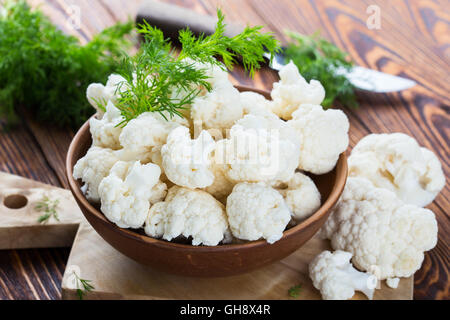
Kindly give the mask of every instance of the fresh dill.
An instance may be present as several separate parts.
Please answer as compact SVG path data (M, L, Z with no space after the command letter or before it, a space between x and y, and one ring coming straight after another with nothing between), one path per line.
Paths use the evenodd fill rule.
M40 223L47 223L52 216L56 221L59 221L58 213L57 212L57 208L59 203L59 199L51 200L48 196L44 196L41 201L38 202L35 207L35 210L39 212L43 211L45 213L36 220Z
M177 57L171 43L165 39L162 31L145 22L139 26L138 32L143 36L143 42L138 53L133 58L126 55L123 59L118 73L127 80L119 86L120 95L117 106L124 118L123 125L140 114L146 112L158 112L165 118L177 115L182 116L181 111L195 99L204 87L208 92L212 89L208 81L207 70L196 67L187 58L200 63L212 64L231 69L238 58L242 61L245 69L252 77L264 60L263 54L266 50L273 55L280 50L279 43L271 33L261 33L261 27L247 27L242 33L230 38L224 35L225 27L223 12L217 10L218 20L214 34L209 36L201 35L197 37L188 29L179 31L179 41L182 49ZM174 90L185 93L181 95L174 95ZM222 59L223 63L219 62L216 58Z
M6 118L9 127L20 122L19 107L30 111L32 116L39 121L47 122L60 127L69 126L76 127L82 124L94 111L87 101L85 94L87 86L94 82L103 82L108 75L116 71L122 55L122 51L132 46L132 40L125 35L130 35L134 27L133 23L118 24L104 30L98 34L86 45L80 45L77 38L65 34L38 10L32 10L25 0L0 0L0 116Z
M294 298L298 298L300 294L302 286L301 284L297 284L299 285L292 286L292 287L288 289L288 293L290 297Z
M297 67L304 78L308 81L315 79L321 82L325 89L326 95L322 105L325 108L330 107L335 100L339 100L341 104L352 107L358 106L354 91L354 87L346 77L335 70L342 68L349 70L353 65L348 59L347 54L333 44L322 38L316 33L310 36L303 35L290 31L285 32L292 40L285 49L284 53L286 61L292 60Z
M83 298L87 293L92 291L92 290L96 288L91 284L92 282L92 280L88 280L80 278L76 273L74 270L73 274L76 280L77 284L77 293L79 300L83 300Z

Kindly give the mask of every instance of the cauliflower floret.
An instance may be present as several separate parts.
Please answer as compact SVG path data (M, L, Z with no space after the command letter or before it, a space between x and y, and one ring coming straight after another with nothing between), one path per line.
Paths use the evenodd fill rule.
M325 110L319 105L303 104L292 114L293 119L288 121L288 124L296 130L301 140L300 153L299 169L316 174L324 174L332 170L335 166L340 154L345 151L348 146L349 140L348 136L349 122L345 114L340 110L335 110L331 109Z
M227 199L226 209L231 231L234 237L245 240L257 240L261 238L266 239L268 243L273 243L279 240L291 218L289 210L284 201L282 196L274 189L263 184L255 183L247 183L243 182L236 185Z
M375 186L388 189L396 193L399 198L405 202L424 207L433 201L436 196L445 185L445 179L440 162L433 152L425 148L421 148L415 139L405 134L399 133L394 133L390 134L371 134L360 140L353 150L348 160L349 170L349 176L364 177L371 181Z
M171 132L167 139L167 143L161 148L162 164L165 173L168 179L177 185L194 189L207 187L213 183L214 179L214 175L211 169L211 155L214 150L215 142L207 131L202 131L198 138L193 140L191 139L189 129L185 127L178 127Z
M160 238L170 241L179 236L183 236L186 238L192 237L192 245L204 245L213 246L217 245L224 239L224 235L228 233L228 225L226 216L223 205L212 196L206 192L199 190L194 190L177 186L175 186L170 189L164 202L157 203L151 207L145 225L145 233L151 237Z
M110 101L115 104L117 102L120 92L121 92L127 89L127 83L126 79L119 75L115 74L111 74L108 78L105 86L100 83L92 83L87 87L86 96L89 102L97 111L99 118L101 118L104 112L99 108L98 104L106 104Z
M220 83L213 87L212 91L203 96L199 96L194 99L191 109L191 117L193 120L194 126L198 128L209 129L224 130L230 128L236 120L242 118L243 114L243 109L241 104L239 91L233 87L231 83Z
M282 182L287 182L293 175L298 165L299 153L299 148L290 140L280 138L279 130L253 129L254 128L247 129L239 125L231 127L229 139L221 140L217 142L215 153L215 163L223 164L223 168L226 175L232 182L265 182L272 185Z
M83 189L87 199L94 202L98 202L100 199L98 192L98 187L102 179L108 175L111 168L119 159L118 154L114 150L95 146L93 146L87 151L86 155L78 160L73 169L73 177L76 179L81 179L84 184Z
M166 143L167 137L172 130L182 125L189 125L186 119L178 117L166 120L159 113L151 112L147 112L141 114L136 118L129 121L122 131L119 137L119 141L124 148L132 150L136 150L137 149L151 151L152 147L161 146Z
M273 84L273 89L271 93L272 101L272 111L280 117L286 120L291 119L292 113L302 104L309 104L320 105L325 97L325 90L319 81L315 80L311 80L309 84L301 75L292 60L279 71L280 81Z
M204 189L207 192L214 196L218 200L223 203L226 203L226 199L231 192L235 184L228 179L223 169L223 166L212 163L211 170L214 175L214 180L212 184Z
M348 252L338 250L334 252L324 251L314 258L309 265L309 274L315 288L320 291L324 300L346 300L352 298L356 291L361 291L371 300L372 300L376 282L376 277L369 273L360 272L353 267L350 262L352 254Z
M98 146L104 148L108 148L116 150L121 148L119 140L119 137L122 131L122 127L118 126L123 120L120 111L114 105L111 101L108 101L106 108L106 112L101 120L94 117L89 120L90 128L91 133L94 146Z
M118 161L111 169L109 175L102 180L99 186L98 191L101 201L101 210L108 220L123 228L139 228L143 226L151 204L162 200L166 194L166 186L159 181L161 170L157 165L151 163L143 165L138 161L132 162Z
M287 183L287 188L277 189L283 197L293 217L297 221L304 220L315 212L321 206L321 195L319 191L311 178L299 172L297 172Z
M437 242L437 222L432 211L412 205L405 204L391 191L373 186L369 180L362 178L355 178L349 177L344 191L340 200L334 209L330 217L320 231L321 236L330 239L333 249L349 251L354 255L352 261L357 268L367 271L375 270L376 276L381 280L388 278L403 277L408 277L415 273L420 267L424 258L424 252L433 248Z
M240 93L240 97L241 103L243 107L243 111L244 115L249 114L253 114L258 115L263 114L272 113L271 108L271 102L262 95L258 93L250 91L245 91Z

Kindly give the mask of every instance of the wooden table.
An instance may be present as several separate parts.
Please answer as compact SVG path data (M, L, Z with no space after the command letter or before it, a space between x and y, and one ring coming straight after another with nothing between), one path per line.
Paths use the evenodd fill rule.
M450 173L449 155L450 111L450 17L448 1L402 0L393 1L303 0L170 0L175 3L206 13L214 14L219 3L230 21L245 22L265 25L267 30L273 30L279 39L284 40L283 29L289 29L308 34L320 29L322 35L350 53L351 58L360 65L411 78L417 81L418 85L412 89L398 93L386 94L359 93L360 109L343 109L351 121L350 139L352 147L364 136L371 133L404 132L416 138L420 144L433 150L441 160L446 176ZM0 170L23 176L58 186L67 187L64 171L64 161L67 148L74 133L68 130L54 129L38 124L30 117L25 117L20 126L12 131L0 133ZM70 249L17 250L0 251L0 299L60 299L60 283ZM123 21L135 15L140 0L32 0L32 6L41 5L41 9L59 26L66 32L78 36L82 42L88 41L95 33L119 20ZM439 223L439 240L436 248L426 254L422 269L415 274L415 285L414 298L419 299L449 299L449 240L450 230L449 213L450 209L449 200L450 190L448 182L445 188L429 207L435 212ZM246 78L240 70L234 70L233 75L235 82L262 88L270 89L277 77L276 73L264 69L252 80ZM381 11L381 29L370 30L366 25L368 5L378 5ZM77 30L70 29L67 23L71 4L81 7L81 28Z

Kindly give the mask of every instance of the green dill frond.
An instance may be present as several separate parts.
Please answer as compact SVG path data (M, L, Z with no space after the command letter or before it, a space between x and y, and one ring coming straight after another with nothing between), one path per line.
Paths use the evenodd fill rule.
M38 217L37 221L40 223L47 223L52 216L55 220L59 221L59 217L57 212L57 208L59 204L59 199L51 200L48 196L44 196L41 201L38 202L35 207L35 210L39 212L43 211L45 213L39 217Z

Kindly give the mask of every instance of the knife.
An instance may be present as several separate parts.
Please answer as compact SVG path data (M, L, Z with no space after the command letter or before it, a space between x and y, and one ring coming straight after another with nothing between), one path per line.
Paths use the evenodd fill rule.
M166 37L170 38L173 42L177 43L178 37L178 31L187 27L197 36L201 34L210 35L214 32L217 19L211 16L200 14L192 10L175 5L152 0L145 0L139 8L136 20L139 24L145 20L151 25L161 29ZM359 66L355 66L348 70L344 68L337 69L336 72L346 77L354 87L362 90L380 93L392 92L405 90L414 86L416 82L412 80ZM288 61L284 60L283 49L280 53L276 54L270 66L273 69L279 71ZM234 23L227 23L226 36L231 37L241 32L245 27ZM265 57L270 60L270 54L266 52Z

